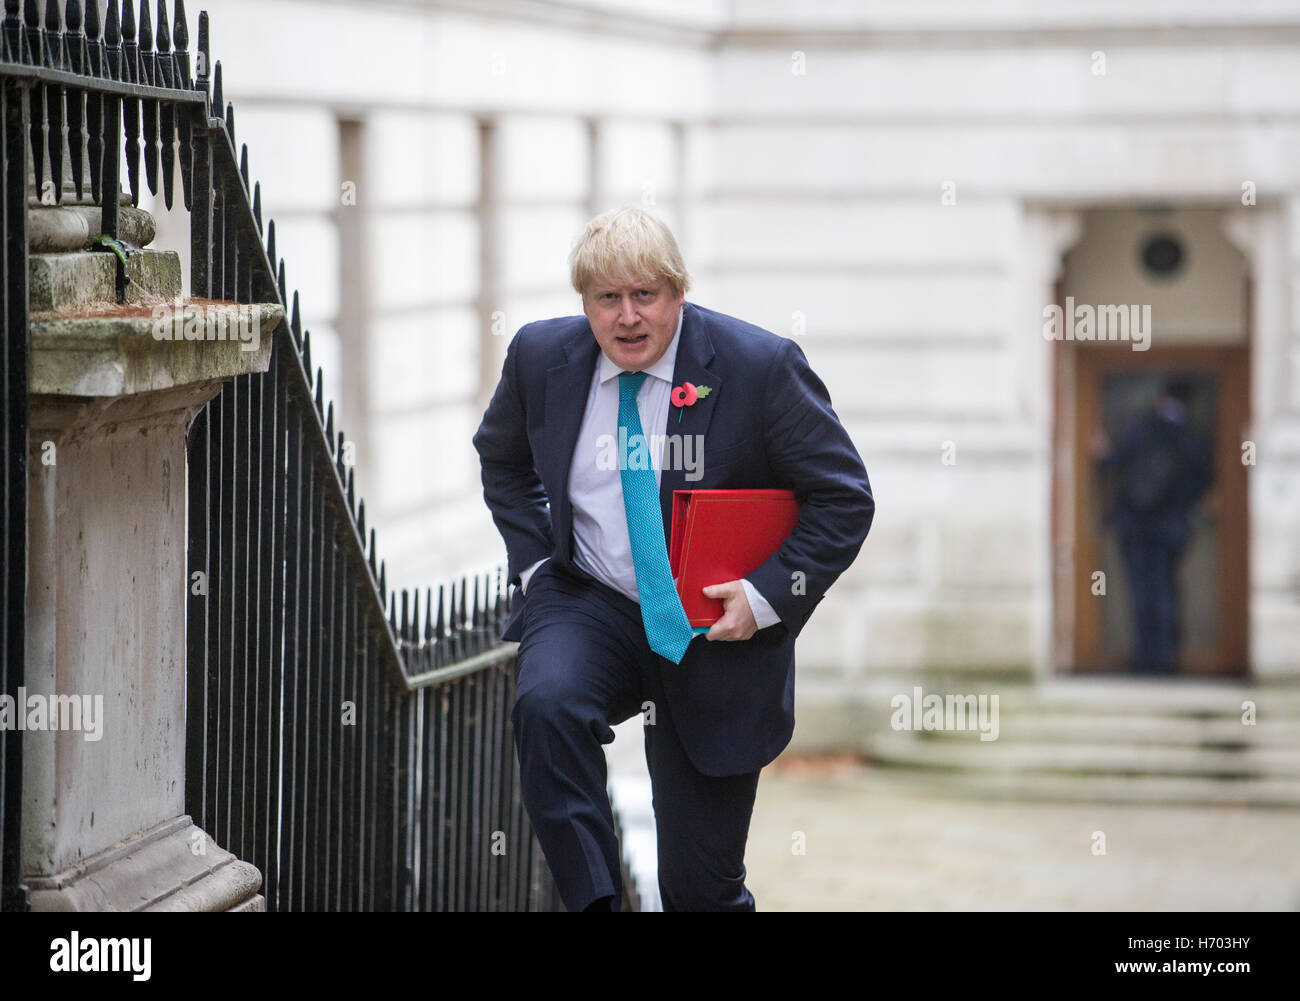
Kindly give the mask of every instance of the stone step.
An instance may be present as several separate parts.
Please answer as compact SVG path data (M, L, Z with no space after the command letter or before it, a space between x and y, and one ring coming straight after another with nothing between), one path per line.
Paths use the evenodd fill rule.
M1205 718L1180 716L1075 714L1055 712L1009 714L1000 709L998 743L1030 741L1054 743L1124 743L1136 746L1161 745L1229 749L1240 747L1300 748L1300 720L1267 720L1250 725L1243 724L1238 716L1226 718ZM971 738L968 732L937 730L925 732L927 737L935 739L964 740Z
M976 733L966 733L968 744L952 739L927 739L911 733L892 733L868 739L867 754L878 763L923 769L1020 775L1030 774L1139 776L1144 775L1175 775L1225 779L1248 778L1293 778L1300 775L1300 749L1259 747L1237 750L1216 750L1191 747L1137 746L1126 743L1057 744L1041 743L1002 744L1001 740L981 741Z
M65 312L89 305L115 302L115 282L117 259L113 253L93 251L78 251L69 253L35 254L30 257L29 280L30 309L32 313ZM169 302L182 293L182 277L179 255L175 251L143 249L130 252L125 270L129 281L126 287L127 303L142 304Z
M964 798L984 800L1185 805L1237 806L1292 809L1300 807L1300 780L1275 778L1250 778L1227 781L1195 776L1050 775L1026 773L944 772L907 769L907 791L945 798Z
M1241 717L1243 701L1255 702L1257 717L1283 718L1300 721L1300 691L1291 686L1279 687L1211 683L1173 679L1159 682L1133 679L1077 680L1071 679L1044 682L1036 686L989 686L969 688L972 695L982 691L999 694L999 708L1001 713L1088 712L1119 716L1147 716L1156 715ZM963 691L959 686L952 691Z
M1300 723L1300 689L1295 686L1269 686L1186 682L1181 679L1154 682L1129 679L1086 680L1064 679L1033 684L995 681L973 677L968 680L948 678L944 683L890 677L874 678L853 684L851 695L840 680L829 682L814 676L799 681L798 701L812 707L847 707L855 713L889 718L894 700L901 695L914 700L917 687L923 695L997 695L1001 715L1056 713L1120 716L1167 716L1241 718L1243 702L1254 702L1258 719L1287 719Z

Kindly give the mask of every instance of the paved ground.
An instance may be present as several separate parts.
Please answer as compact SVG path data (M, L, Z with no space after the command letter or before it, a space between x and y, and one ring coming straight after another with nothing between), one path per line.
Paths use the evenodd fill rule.
M762 911L894 910L1300 910L1300 810L1000 802L938 797L910 791L905 773L876 770L851 762L803 762L782 758L763 771L746 855L749 885ZM654 907L653 823L637 718L615 729L619 738L608 748L615 803L624 817L626 846ZM1092 854L1096 831L1105 832L1105 855Z

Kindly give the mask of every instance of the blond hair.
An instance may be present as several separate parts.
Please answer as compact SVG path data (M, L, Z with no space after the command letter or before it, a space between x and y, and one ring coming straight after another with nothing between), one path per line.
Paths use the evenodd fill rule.
M667 281L678 296L690 288L690 276L685 267L678 244L668 227L657 217L637 207L627 206L602 213L589 222L570 253L569 262L573 288L582 295L594 280L617 279L631 282L661 278Z

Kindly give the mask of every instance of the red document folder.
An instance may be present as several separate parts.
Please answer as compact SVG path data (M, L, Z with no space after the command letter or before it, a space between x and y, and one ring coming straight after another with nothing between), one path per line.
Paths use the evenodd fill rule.
M674 490L669 553L670 567L687 616L692 626L710 626L724 613L722 600L704 597L702 587L743 578L762 564L792 532L798 519L799 504L792 491L775 489L729 490Z

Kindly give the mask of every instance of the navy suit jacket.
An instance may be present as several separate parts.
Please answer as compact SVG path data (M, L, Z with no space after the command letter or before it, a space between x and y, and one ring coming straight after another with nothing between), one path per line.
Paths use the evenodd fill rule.
M688 757L700 772L717 776L757 771L776 757L791 739L794 723L794 640L829 587L855 559L872 523L875 506L865 466L832 408L828 393L796 343L738 319L686 302L672 385L689 381L713 390L681 413L670 404L665 434L704 435L702 478L687 480L688 468L662 470L660 492L665 534L668 540L674 489L790 488L802 503L797 525L780 549L747 577L782 620L744 641L692 640L680 665L661 661L665 697ZM507 547L509 582L518 586L520 571L545 557L580 577L590 576L575 564L569 482L571 463L600 349L585 315L534 322L521 328L508 347L501 378L473 440L480 457L485 500ZM503 639L519 640L524 602L515 591Z

